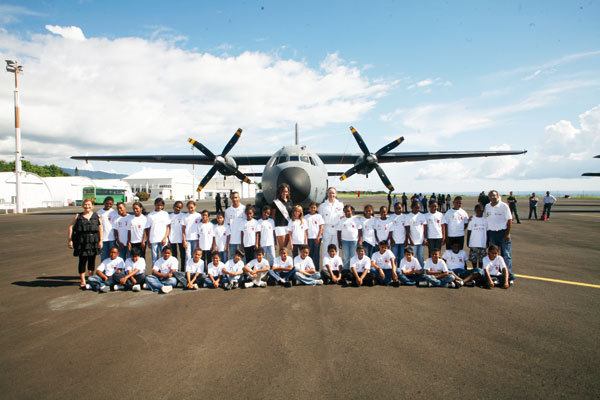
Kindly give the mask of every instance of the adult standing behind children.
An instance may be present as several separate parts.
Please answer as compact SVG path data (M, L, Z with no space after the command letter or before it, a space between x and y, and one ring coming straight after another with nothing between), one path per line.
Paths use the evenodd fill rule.
M537 204L539 201L534 191L531 196L529 198L529 215L528 219L531 219L532 214L536 215L535 216L536 221L538 217L537 214Z
M520 224L520 220L519 218L516 203L517 205L517 200L512 191L510 191L509 196L507 200L511 213L514 214L514 218L515 218L518 224Z
M510 280L514 279L512 272L511 243L511 238L510 233L512 225L512 215L507 204L501 201L497 191L493 190L489 192L490 203L485 206L484 212L487 222L489 244L498 246L501 250L501 254L508 268L510 275Z
M544 206L542 214L542 219L544 219L544 215L546 216L546 220L550 218L550 213L552 205L556 203L557 199L553 196L551 195L549 191L547 191L546 194L543 199L543 206ZM509 266L509 270L510 272L510 268Z
M91 275L95 268L95 256L99 254L102 247L102 225L99 217L97 213L93 212L93 201L89 198L85 198L82 203L83 212L75 215L68 229L68 247L73 250L73 255L79 257L78 270L81 280L80 285L81 289L86 287L85 274L87 265L88 275Z
M275 234L279 248L280 249L287 246L289 242L288 229L288 225L291 219L293 204L291 200L290 187L287 183L280 183L277 188L276 197L274 201L274 207L273 207L275 227Z
M235 253L236 250L243 250L241 243L241 233L245 220L244 216L245 208L240 202L240 197L238 192L232 192L231 195L232 205L225 210L225 223L229 228L230 234L230 238L228 246L228 258L231 259Z
M221 202L221 197L220 193L217 193L215 197L215 213L223 212Z
M337 200L337 192L335 188L331 187L327 189L327 198L318 208L318 213L322 216L324 224L323 227L322 244L321 249L328 249L329 244L335 244L337 248L341 248L338 242L337 230L339 222L344 215L343 211L344 205L341 201Z

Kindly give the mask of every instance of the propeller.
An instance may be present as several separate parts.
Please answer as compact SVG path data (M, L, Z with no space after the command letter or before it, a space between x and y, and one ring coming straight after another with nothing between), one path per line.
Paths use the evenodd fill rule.
M235 161L232 157L227 155L238 141L243 130L240 127L235 133L223 149L222 153L218 156L211 152L207 147L191 138L187 139L190 143L205 155L213 162L213 165L198 185L197 192L200 192L207 184L217 171L226 176L233 175L242 181L247 183L251 183L251 180L243 173L239 170Z
M394 149L403 142L404 138L401 137L384 146L375 153L371 153L360 135L352 125L350 129L363 154L356 162L355 165L348 170L340 177L340 181L342 181L357 173L368 175L373 169L375 169L381 180L390 191L395 190L389 179L378 163L378 158Z

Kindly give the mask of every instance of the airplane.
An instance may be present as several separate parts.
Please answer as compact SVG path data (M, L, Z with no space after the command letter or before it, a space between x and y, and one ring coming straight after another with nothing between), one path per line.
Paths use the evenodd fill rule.
M180 164L213 165L198 185L197 191L200 192L218 171L225 176L235 176L244 182L250 183L250 176L262 177L262 191L256 195L255 204L258 209L267 204L272 204L276 197L277 186L285 181L290 187L292 203L307 207L313 201L318 204L325 200L328 184L328 176L340 176L340 182L356 174L369 175L374 169L389 192L394 192L394 187L379 164L458 158L486 157L525 154L527 150L507 151L465 151L429 152L390 152L404 141L403 136L384 146L374 153L371 152L356 129L351 126L350 130L362 153L314 153L306 146L298 144L298 132L296 124L296 140L294 145L285 145L272 154L239 155L231 156L229 153L241 137L242 129L238 129L223 149L220 155L216 155L204 145L191 138L187 140L205 155L140 155L94 156L71 156L76 160L164 163ZM240 171L239 166L265 165L262 173L244 173ZM326 164L354 165L343 173L327 171Z
M588 173L583 173L582 176L589 176L596 177L600 177L600 173L590 172L586 172ZM597 155L593 157L596 158L600 158L600 155Z

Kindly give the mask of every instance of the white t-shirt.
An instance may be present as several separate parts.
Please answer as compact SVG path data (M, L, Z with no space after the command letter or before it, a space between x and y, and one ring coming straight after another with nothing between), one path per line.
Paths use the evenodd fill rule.
M116 230L119 238L119 241L123 244L127 244L128 238L128 233L130 229L131 220L133 219L133 215L129 214L123 216L119 215L116 219L113 224L113 231Z
M383 240L388 241L390 232L393 225L393 218L388 217L384 220L377 218L375 221L375 228L377 235L378 242Z
M320 214L316 213L314 214L308 214L304 216L304 221L306 222L307 228L308 239L316 239L318 235L320 228L324 223L323 217Z
M377 244L375 236L375 232L376 218L372 217L368 219L364 217L360 217L360 222L362 226L362 235L363 241L373 246Z
M204 272L205 267L204 262L201 258L197 263L193 261L193 257L192 257L187 260L186 264L185 271L191 273L189 274L204 273Z
M427 221L425 215L419 212L416 214L411 213L407 214L405 218L405 223L410 224L410 235L412 240L415 245L419 245L422 244L425 238L425 230Z
M307 271L315 268L313 261L310 256L308 256L304 259L302 259L300 255L299 255L295 257L293 262L298 271Z
M504 268L507 268L504 259L499 254L494 260L490 260L488 256L484 257L482 262L485 270L487 270L491 276L495 276L499 275L503 272Z
M333 256L335 257L329 257L328 255L323 257L323 261L322 264L325 269L327 265L328 266L330 267L332 271L339 271L341 270L343 266L343 262L341 258L337 255Z
M167 274L172 271L178 271L179 267L179 263L177 258L171 256L165 260L164 257L159 258L155 263L153 267L153 271L157 271L162 274Z
M182 220L182 225L185 226L185 235L186 241L192 241L198 239L198 226L202 223L201 214L195 212L192 214L188 213Z
M355 268L357 273L361 273L365 271L370 271L370 267L371 261L369 257L365 255L361 258L363 259L358 259L358 255L354 255L351 259L350 264L350 268Z
M458 253L454 253L452 250L448 249L442 254L442 258L446 261L447 265L450 270L461 269L465 269L465 264L467 260L467 254L465 250L461 250L460 249Z
M288 256L284 262L281 258L282 257L277 257L274 262L273 264L273 268L288 268L292 266L293 266L293 262L292 258Z
M147 219L143 214L138 217L134 216L130 221L131 243L142 243L143 235L146 227Z
M108 277L112 276L117 270L124 270L125 264L121 257L114 258L114 260L110 258L106 258L97 268L97 270L103 273Z
M204 251L210 251L213 243L213 239L215 234L214 229L214 225L208 221L207 223L201 223L198 227L198 231L199 247Z
M339 221L337 230L341 232L341 239L347 241L358 241L359 233L359 229L363 229L359 219L357 217L353 216L349 218L344 217Z
M471 231L470 239L468 244L469 248L486 248L487 234L488 227L487 226L487 221L485 217L479 217L473 216L468 225L467 230Z
M210 275L214 278L216 278L222 275L222 271L224 266L225 265L221 262L220 261L216 267L212 262L210 263L209 263L207 271L209 276Z
M447 225L447 235L450 237L457 237L464 236L464 231L465 225L468 221L468 215L466 211L461 208L459 210L451 209L446 212L442 221L442 223Z
M391 230L392 230L392 238L396 244L403 244L406 238L406 231L405 226L407 226L407 222L404 214L397 215L395 214L389 218L393 218Z
M269 263L266 257L263 257L263 258L260 262L256 259L251 260L248 264L251 270L255 271L266 268L269 269Z
M252 219L244 221L242 226L243 238L243 246L247 247L256 246L256 238L258 223L253 217Z
M242 259L240 259L237 263L232 259L231 259L226 262L224 269L231 273L238 273L243 271L244 263Z
M301 245L305 244L305 231L307 231L307 225L305 221L298 219L294 220L290 220L288 224L288 230L292 235L292 243L295 245Z
M333 233L337 231L338 225L339 220L344 216L343 210L344 204L336 199L331 204L327 198L323 203L319 205L318 209L318 213L322 216L324 223L324 232Z
M432 214L431 212L424 214L427 222L427 239L441 239L443 236L442 230L442 226L443 214L438 211Z
M275 230L274 220L270 218L266 220L262 219L258 220L258 224L257 229L260 233L260 246L263 247L270 246L274 246L274 228Z
M392 269L392 262L395 258L394 254L388 248L382 255L380 251L374 252L370 260L374 261L377 266L382 269Z
M221 252L226 250L227 238L227 237L230 233L229 227L225 224L221 225L216 224L214 226L215 240L217 248L217 251Z
M112 208L108 210L102 209L96 212L100 216L102 227L102 241L110 241L115 240L113 228L114 228L113 224L119 215L117 211Z
M145 259L141 257L140 256L136 262L135 262L130 258L126 260L125 264L125 268L128 274L134 271L138 271L134 274L145 273L146 265Z
M488 230L493 231L497 231L502 230L507 228L507 221L512 219L512 214L509 207L506 203L500 201L496 206L492 206L491 203L486 204L484 214L487 220Z
M241 244L241 233L243 224L246 220L245 215L245 207L241 204L235 209L232 204L225 212L225 224L229 225L230 233L230 244Z
M410 261L406 261L408 260L404 257L403 257L400 263L400 269L404 272L409 272L412 270L416 271L420 271L422 268L417 258L413 256Z
M170 221L170 225L169 242L173 244L182 243L182 233L183 221L187 214L182 212L177 213L179 214L169 213Z
M447 265L443 259L439 258L437 262L438 263L433 263L432 259L428 258L425 262L424 270L428 270L438 272L447 272L449 271Z
M154 211L150 212L147 216L147 221L146 228L150 228L149 239L150 243L157 243L162 241L166 234L167 228L171 221L169 215L166 211L162 210L158 212Z
M552 195L548 195L543 197L543 203L546 204L553 204L557 202L557 199Z

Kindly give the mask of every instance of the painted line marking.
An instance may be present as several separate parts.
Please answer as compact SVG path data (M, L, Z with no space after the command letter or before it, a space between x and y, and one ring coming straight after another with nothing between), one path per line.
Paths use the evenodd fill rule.
M597 288L600 288L600 285L594 284L590 284L572 281L570 281L555 279L540 277L531 276L518 274L515 274L516 277L529 279L546 281L567 284L581 286Z

